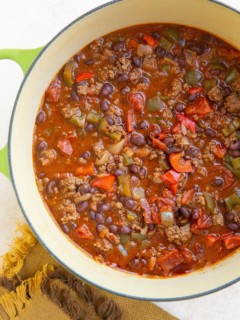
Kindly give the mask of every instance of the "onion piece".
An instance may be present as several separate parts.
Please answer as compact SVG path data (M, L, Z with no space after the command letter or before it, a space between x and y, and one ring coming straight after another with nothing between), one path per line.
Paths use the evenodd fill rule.
M165 226L170 226L174 224L174 217L173 212L169 211L164 211L160 213L161 215L161 224Z
M137 188L133 188L132 191L132 196L134 200L138 200L145 197L145 193L143 188L139 187Z
M109 150L111 154L119 154L123 147L125 143L126 139L123 139L118 142L114 144L112 144L108 146L108 150Z

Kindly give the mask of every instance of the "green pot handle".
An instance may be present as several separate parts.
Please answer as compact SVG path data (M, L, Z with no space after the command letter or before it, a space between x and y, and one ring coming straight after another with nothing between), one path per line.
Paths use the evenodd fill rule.
M36 58L42 49L44 47L38 47L40 48L30 49L0 49L0 60L3 59L7 59L12 60L18 63L22 70L24 75L26 74L33 62ZM10 179L10 175L8 159L8 146L7 144L1 149L0 150L0 173L4 174L6 177Z

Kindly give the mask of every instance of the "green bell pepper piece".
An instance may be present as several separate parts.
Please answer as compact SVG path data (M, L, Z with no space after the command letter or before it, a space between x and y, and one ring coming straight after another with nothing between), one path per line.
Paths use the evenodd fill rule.
M216 86L218 81L217 80L216 78L212 78L214 79L209 79L205 80L203 85L204 87L205 93L206 93L215 86Z
M149 112L153 112L162 111L164 110L164 105L161 99L158 95L155 96L147 100L147 105Z
M64 68L63 74L63 78L65 82L68 86L72 86L73 85L75 81L74 82L74 77L73 72L74 74L74 69L75 69L77 65L76 62L72 60L72 61L67 62Z
M227 84L230 84L231 83L239 77L240 77L240 73L239 72L235 67L231 67L228 71L226 75L226 76L225 80Z
M120 193L124 196L129 197L131 197L131 186L130 175L126 174L125 175L119 176L118 175L118 180L120 189Z
M93 110L87 115L87 121L92 124L98 124L100 120L103 117L100 114Z
M186 74L184 78L184 80L187 84L191 85L195 85L200 82L203 78L202 72L201 74L198 70L194 69L189 69Z
M236 205L240 205L240 197L236 194L235 193L233 194L228 197L224 199L229 210L230 212Z
M159 41L159 45L164 49L167 51L168 51L172 48L173 44L173 43L166 38L165 37L161 37L161 39Z
M204 196L206 201L206 209L211 212L215 209L216 205L215 201L212 195L206 192L204 192Z
M128 156L124 153L122 154L123 158L123 162L124 166L128 166L132 164L133 164L133 162L132 158Z
M178 32L175 28L169 27L167 27L163 29L162 34L169 39L175 41L173 42L178 42L180 40L180 36Z
M80 128L84 128L86 121L86 116L83 112L82 114L77 114L73 115L69 121L74 125L75 125Z
M240 167L240 157L236 157L238 158L231 158L232 165L234 169L239 169Z

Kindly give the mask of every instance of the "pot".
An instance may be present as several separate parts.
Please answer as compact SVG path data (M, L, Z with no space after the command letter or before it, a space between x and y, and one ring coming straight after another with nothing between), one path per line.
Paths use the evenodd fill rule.
M44 92L53 77L69 58L96 38L115 30L132 25L147 23L161 22L181 24L202 29L220 37L240 50L239 32L240 28L240 14L216 2L205 0L197 0L193 1L185 0L148 0L147 6L145 0L116 0L100 7L80 17L69 25L44 47L30 50L0 50L0 58L12 59L18 62L26 74L17 96L15 103L11 121L8 145L0 151L0 171L11 177L18 200L26 219L39 240L46 248L63 266L76 275L97 286L111 292L133 298L163 301L168 301L192 298L213 292L233 284L240 279L240 250L215 265L181 276L169 278L158 278L144 277L110 268L96 262L77 247L61 230L44 206L36 185L33 168L32 151L32 138L36 114ZM106 17L112 17L108 21Z

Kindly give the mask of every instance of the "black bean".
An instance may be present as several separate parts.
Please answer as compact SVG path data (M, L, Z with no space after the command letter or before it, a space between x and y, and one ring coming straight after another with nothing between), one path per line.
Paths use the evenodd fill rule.
M240 150L229 150L229 152L228 152L230 156L235 157L233 158L240 157Z
M126 87L123 87L120 91L122 95L124 95L130 92L131 90L128 86L124 86Z
M191 148L188 148L185 152L185 158L187 159L194 158L198 155L199 151L197 148L189 147Z
M101 91L101 95L103 96L107 96L113 93L114 89L113 85L109 83L105 83L102 88Z
M73 222L71 222L71 226L72 230L74 230L78 227L77 223Z
M93 194L97 192L98 191L95 187L91 187L90 192L91 193Z
M148 136L147 135L146 141L147 145L152 146L153 142L152 144L152 139Z
M122 55L123 56L128 59L131 57L131 52L129 51L125 51L127 52L123 52Z
M159 46L158 45L155 49L155 53L157 58L161 58L160 59L165 57L166 53L166 50Z
M186 106L185 105L184 103L180 102L178 102L175 107L176 111L181 112L183 112L184 111Z
M125 201L125 206L130 210L134 210L137 206L137 202L131 199L129 199Z
M128 81L129 77L127 73L121 73L123 74L119 74L117 77L117 81L120 82L124 82Z
M105 118L107 122L109 125L113 125L114 123L114 119L112 117L108 116L105 117Z
M96 213L95 219L97 223L103 223L105 219L103 215L100 213Z
M240 148L240 140L236 140L232 142L231 142L230 146L230 150L239 150Z
M143 258L142 257L141 262L145 267L147 264L147 260Z
M166 144L169 148L169 146L174 145L172 144L176 141L175 140L173 137L169 136L167 137L163 140L164 144Z
M96 214L91 208L88 213L89 214L89 218L92 220L95 220Z
M133 145L138 146L142 146L146 144L145 138L142 135L138 134L132 134L131 139L130 137L130 141Z
M110 103L105 99L100 102L100 106L101 110L105 112L106 111L109 109L109 105Z
M47 149L48 145L45 141L41 140L36 146L36 150L37 152L41 152Z
M153 38L157 40L159 40L161 36L159 32L158 31L154 31L152 34Z
M166 55L167 58L171 60L173 60L174 56L172 52L168 52Z
M210 183L212 187L218 187L222 186L224 182L223 179L219 178L214 178L216 179L213 179Z
M100 203L97 208L98 208L98 211L101 212L109 211L110 209L110 204L106 203Z
M199 216L199 210L197 208L193 208L192 213L192 218L194 221L198 220Z
M126 225L122 226L120 233L121 231L121 234L130 234L131 232L131 228L132 227Z
M158 135L161 131L160 127L158 126L160 125L154 124L151 126L151 135L155 137L155 136L159 136Z
M138 68L141 67L142 63L142 58L137 55L136 55L132 57L132 61L134 66Z
M113 220L112 217L110 217L110 216L106 218L105 223L106 225L110 225L111 224Z
M139 259L134 259L129 262L129 267L132 269L136 269L139 265Z
M53 181L49 181L46 186L46 192L48 195L52 195L53 194L56 187L56 183L53 179Z
M116 125L122 125L122 118L118 116L116 116L115 119Z
M178 62L180 67L183 68L185 68L187 66L187 62L186 62L185 58L181 57L182 58L179 58Z
M137 165L133 164L132 163L129 167L131 173L137 174L139 171L139 167Z
M94 124L88 123L85 128L86 131L89 132L93 132L95 130L95 126L93 125Z
M139 174L140 178L146 178L147 174L147 171L145 167L141 167L139 171Z
M38 174L38 176L40 179L44 177L45 175L45 173L41 172Z
M191 215L191 210L188 208L184 206L181 206L179 210L181 214L184 218L189 219Z
M148 224L148 231L151 232L155 230L156 229L156 225L154 224Z
M139 128L141 129L145 129L148 128L149 125L147 121L145 119L143 122L142 120L139 124Z
M82 193L80 194L85 194L90 192L91 188L92 187L88 184L84 183L85 184L81 184L78 188L78 192Z
M167 148L166 151L167 154L178 153L182 151L183 150L179 147L174 146Z
M210 128L206 128L205 130L205 134L210 137L212 138L216 136L216 131Z
M239 229L239 225L237 223L233 222L229 222L227 225L227 226L230 230L237 231Z
M143 76L139 78L139 82L142 83L148 84L149 83L149 79L146 77Z
M225 217L225 220L229 221L229 222L234 220L234 215L231 211L230 213L226 213L224 217Z
M95 60L93 59L89 59L85 61L85 64L89 65L93 65L95 62Z
M226 97L230 95L231 93L231 88L229 87L223 87L223 93L224 97Z
M86 201L82 201L84 202L80 202L76 207L76 211L79 213L81 213L87 210L88 206L88 202Z
M112 224L112 225L109 226L109 229L111 233L116 234L118 233L119 229L117 225Z
M75 101L79 101L80 99L77 92L76 91L72 91L71 94L72 99Z
M125 172L121 169L117 169L114 171L114 175L117 176L122 176L124 173Z
M99 233L106 227L102 224L98 224L96 227L97 232L99 232Z
M81 157L85 159L89 159L91 156L91 152L90 151L86 151L82 153Z
M68 232L70 231L68 226L65 224L61 226L62 230L66 233L70 233Z
M36 123L38 124L44 122L46 118L46 115L44 111L42 110L40 110L36 118Z
M113 46L113 51L118 52L124 49L124 42L122 41L117 41Z
M192 102L196 99L197 95L195 94L190 94L187 98L188 102Z

